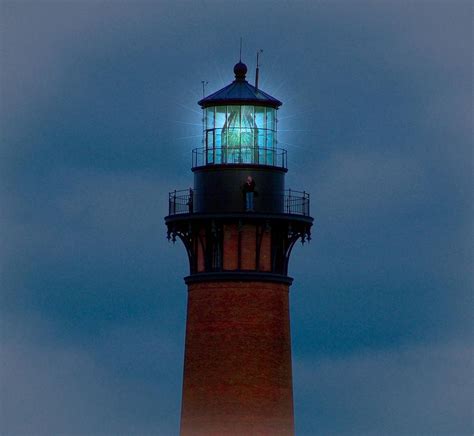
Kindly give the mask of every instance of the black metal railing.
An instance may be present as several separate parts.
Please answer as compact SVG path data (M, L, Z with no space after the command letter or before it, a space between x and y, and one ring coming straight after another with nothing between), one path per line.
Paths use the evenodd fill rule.
M283 200L282 213L309 216L310 212L310 196L308 192L288 189L283 192L283 194L273 194L271 198ZM185 214L189 213L200 212L194 208L194 198L197 192L191 189L185 190L176 190L169 193L169 215ZM243 211L235 211L237 214ZM257 208L256 212L260 212Z
M287 150L280 148L269 148L254 146L227 146L223 147L202 147L192 150L192 168L210 165L243 164L248 164L268 166L272 166L287 169Z
M172 215L188 213L193 213L193 189L188 189L186 190L176 190L169 193L169 215Z
M309 210L310 202L309 193L302 191L295 191L290 189L284 192L284 209L285 213L290 214L294 214L306 216L309 216L310 211Z

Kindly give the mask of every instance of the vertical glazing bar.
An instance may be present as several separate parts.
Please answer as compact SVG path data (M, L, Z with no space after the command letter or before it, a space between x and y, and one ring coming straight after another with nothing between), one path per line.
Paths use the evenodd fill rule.
M238 127L238 139L239 137L238 146L238 159L237 163L243 163L242 157L242 125L243 107L239 105L239 116L237 125Z
M277 159L278 159L277 152L278 138L277 134L278 124L278 112L276 109L274 112L274 141L272 149L272 165L278 166Z

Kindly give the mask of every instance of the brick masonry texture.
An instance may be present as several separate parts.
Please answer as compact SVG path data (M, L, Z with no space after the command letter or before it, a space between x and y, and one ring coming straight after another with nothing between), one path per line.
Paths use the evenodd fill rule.
M205 269L204 253L205 247L204 247L199 243L197 247L197 271L202 273ZM205 237L205 229L201 229L199 232L199 239L205 242L206 238Z
M260 252L259 271L271 271L271 236L270 232L263 232L262 239L260 247Z
M255 225L243 225L241 235L242 241L241 245L242 255L241 264L241 268L245 270L254 270L256 265L256 229Z
M251 281L222 281L189 284L181 429L181 436L204 435L240 436L245 435L294 435L288 285L279 283Z
M237 224L230 224L228 225L224 225L223 252L224 250L223 265L223 270L238 270L238 228Z

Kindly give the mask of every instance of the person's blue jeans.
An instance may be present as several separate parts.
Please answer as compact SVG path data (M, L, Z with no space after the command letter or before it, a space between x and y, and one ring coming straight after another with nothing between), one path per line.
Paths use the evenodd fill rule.
M253 211L254 207L254 192L246 192L246 210L249 211L249 210Z

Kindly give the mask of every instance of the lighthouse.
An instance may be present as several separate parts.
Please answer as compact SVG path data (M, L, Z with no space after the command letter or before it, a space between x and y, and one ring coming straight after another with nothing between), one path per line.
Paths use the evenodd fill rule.
M312 223L308 193L289 189L284 185L287 171L287 151L277 146L277 114L282 102L246 81L247 67L240 60L234 67L235 78L229 85L199 101L203 114L203 147L192 150L193 189L169 193L169 214L165 218L168 237L174 242L178 237L185 246L189 262L189 274L185 279L188 295L180 430L181 436L294 435L294 427L289 298L289 289L293 280L287 273L291 251L296 242L309 240Z

